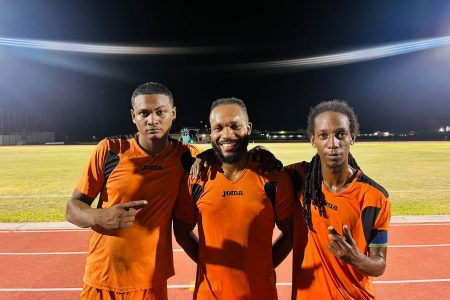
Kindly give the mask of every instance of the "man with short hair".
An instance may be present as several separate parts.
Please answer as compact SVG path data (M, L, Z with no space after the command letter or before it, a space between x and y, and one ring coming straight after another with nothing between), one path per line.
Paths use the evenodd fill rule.
M98 144L67 205L66 216L67 220L81 227L91 227L89 246L84 277L84 284L81 299L167 299L167 279L174 274L171 235L171 216L182 178L191 165L192 159L199 152L196 148L169 138L169 132L176 117L176 112L171 91L161 84L151 82L139 86L134 92L131 99L131 117L138 131L134 136L113 137L105 139ZM100 193L98 208L92 208L91 204Z
M359 128L357 118L352 108L344 101L335 100L323 102L312 108L308 117L308 133L312 146L318 150L311 162L300 162L286 167L294 179L294 188L298 193L294 225L292 299L375 299L371 277L382 275L385 269L388 237L388 226L390 218L390 205L386 190L363 173L350 153L351 146L355 141Z
M187 183L183 184L174 211L174 230L177 241L198 265L194 295L194 299L277 299L275 268L289 254L292 245L293 193L290 179L286 172L270 172L266 174L260 173L260 163L252 160L252 155L247 151L248 137L253 126L249 121L246 106L242 100L234 98L227 98L214 101L210 113L211 135L211 143L219 161L201 171L200 179L188 178ZM273 245L272 236L275 223L282 232ZM198 222L198 238L192 231Z

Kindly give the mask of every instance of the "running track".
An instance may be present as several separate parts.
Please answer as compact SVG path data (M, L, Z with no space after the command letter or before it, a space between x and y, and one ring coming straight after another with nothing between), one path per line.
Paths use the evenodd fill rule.
M55 224L0 224L0 299L44 299L49 300L78 299L82 284L82 277L88 238L88 230L76 229L66 224L55 229ZM394 218L390 230L390 247L388 251L388 266L384 275L374 280L378 299L450 299L450 215L435 218ZM174 244L174 255L176 275L169 280L169 299L192 299L191 284L195 277L195 266L175 242ZM291 287L290 283L291 255L277 269L279 300L289 299Z

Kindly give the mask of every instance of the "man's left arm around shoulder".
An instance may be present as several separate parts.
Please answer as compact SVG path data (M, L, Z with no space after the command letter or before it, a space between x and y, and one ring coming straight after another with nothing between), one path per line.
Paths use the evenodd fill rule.
M293 213L289 217L281 221L276 221L277 226L281 232L277 239L274 243L272 247L272 255L273 267L275 268L287 257L291 250L293 245Z
M195 224L188 224L174 217L173 221L173 225L174 233L177 243L183 248L188 256L194 261L198 264L198 238L193 232L194 227L195 229Z

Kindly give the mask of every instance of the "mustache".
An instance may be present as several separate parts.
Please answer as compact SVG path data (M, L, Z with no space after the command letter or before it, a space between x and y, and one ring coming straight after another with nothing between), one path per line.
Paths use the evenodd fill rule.
M222 152L218 145L224 141L220 141L216 143L213 141L211 142L212 146L212 148L214 151L217 157L221 163L233 163L237 162L244 156L247 151L247 149L249 142L249 138L247 134L240 139L235 139L233 140L238 142L236 143L239 145L238 149L234 150L232 155L225 157ZM230 141L232 140L228 140L226 141Z

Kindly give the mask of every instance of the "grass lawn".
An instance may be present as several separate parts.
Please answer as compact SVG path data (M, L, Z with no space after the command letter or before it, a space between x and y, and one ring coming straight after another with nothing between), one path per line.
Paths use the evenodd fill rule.
M0 148L0 222L45 221L64 221L65 203L69 198L80 175L85 166L94 146L5 146ZM352 153L365 173L388 190L394 215L421 215L450 214L450 142L402 142L366 143L360 142L353 146ZM307 143L287 144L262 144L275 154L285 165L304 160L309 160L315 153L313 148ZM208 147L202 144L202 148Z

